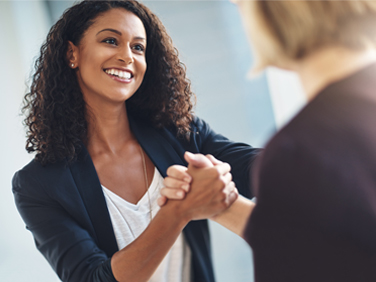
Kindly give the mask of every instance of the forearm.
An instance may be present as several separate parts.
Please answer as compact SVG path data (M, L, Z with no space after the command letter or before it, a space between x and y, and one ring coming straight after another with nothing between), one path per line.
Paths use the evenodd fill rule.
M174 201L170 201L166 206L162 207L145 231L133 242L113 255L111 262L112 271L117 281L121 282L130 281L148 281L175 241L185 226L189 221L179 212L177 203Z
M238 199L226 210L210 219L220 224L231 231L243 238L244 238L244 232L246 225L254 207L255 207L255 203L252 201L239 195Z

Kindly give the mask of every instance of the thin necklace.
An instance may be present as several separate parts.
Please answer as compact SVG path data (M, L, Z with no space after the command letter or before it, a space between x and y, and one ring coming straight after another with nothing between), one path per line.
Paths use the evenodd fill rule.
M149 207L150 223L152 220L152 209L150 197L148 182L148 178L146 164L144 155L143 150L140 145L139 145L142 158L143 164L144 175L146 191L148 198Z

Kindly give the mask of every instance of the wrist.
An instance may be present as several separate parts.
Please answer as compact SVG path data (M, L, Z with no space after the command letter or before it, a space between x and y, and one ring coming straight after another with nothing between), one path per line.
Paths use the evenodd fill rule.
M183 229L192 219L192 216L190 212L189 214L189 209L185 208L184 201L178 200L172 200L170 199L162 208L161 206L160 212L164 212L169 215L170 219L174 221L176 220L176 224L181 225Z

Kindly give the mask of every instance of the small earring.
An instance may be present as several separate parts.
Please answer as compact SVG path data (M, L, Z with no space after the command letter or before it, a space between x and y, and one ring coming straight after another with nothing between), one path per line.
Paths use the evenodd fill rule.
M72 62L71 67L73 68L75 66Z

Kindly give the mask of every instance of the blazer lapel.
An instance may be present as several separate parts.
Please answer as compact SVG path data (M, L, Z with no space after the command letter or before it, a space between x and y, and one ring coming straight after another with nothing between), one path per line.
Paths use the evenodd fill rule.
M129 120L131 129L141 146L147 154L151 160L157 168L163 177L167 177L166 172L168 167L175 164L186 165L186 163L183 158L184 152L184 148L174 148L168 138L162 135L162 130L155 129L155 128L143 122L137 121L130 117ZM175 138L175 143L177 143Z
M93 236L98 245L99 248L106 252L106 253L110 258L118 249L112 225L111 220L103 193L101 185L91 158L86 148L82 145L82 150L79 155L78 160L70 166L73 177L88 213L93 226L94 232Z

